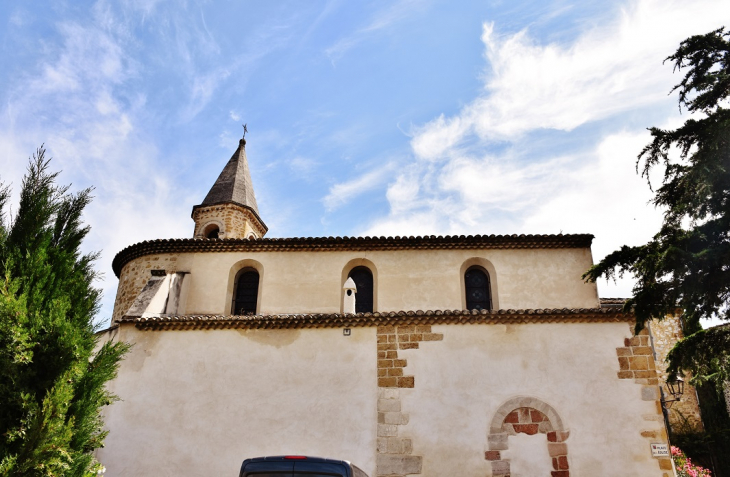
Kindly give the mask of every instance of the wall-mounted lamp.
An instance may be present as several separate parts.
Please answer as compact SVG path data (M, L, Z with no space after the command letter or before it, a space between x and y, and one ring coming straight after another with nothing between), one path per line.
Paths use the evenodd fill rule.
M676 375L668 378L666 382L666 386L669 393L672 397L672 399L662 399L661 402L664 409L669 409L673 403L680 400L684 390L684 380L680 375Z

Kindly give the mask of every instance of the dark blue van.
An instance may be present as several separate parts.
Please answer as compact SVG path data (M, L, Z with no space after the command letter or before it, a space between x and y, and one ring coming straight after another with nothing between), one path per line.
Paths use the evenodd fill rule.
M244 460L240 472L240 477L369 477L362 470L346 461L315 457L295 455L260 457Z

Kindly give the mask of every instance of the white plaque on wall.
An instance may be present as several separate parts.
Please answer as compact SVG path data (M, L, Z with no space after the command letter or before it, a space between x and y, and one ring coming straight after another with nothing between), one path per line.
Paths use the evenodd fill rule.
M670 453L669 452L669 448L668 444L664 443L650 443L652 455L654 457L669 457Z

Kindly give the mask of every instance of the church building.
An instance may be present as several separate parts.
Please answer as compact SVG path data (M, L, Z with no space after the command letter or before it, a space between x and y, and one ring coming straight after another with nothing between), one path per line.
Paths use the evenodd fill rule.
M670 396L663 394L663 358L680 333L676 320L654 324L634 337L634 315L623 312L620 302L599 299L596 285L580 278L592 264L591 235L513 235L265 238L268 229L258 210L243 139L205 198L192 208L192 238L151 240L131 245L117 254L111 266L119 281L111 328L99 334L105 340L120 340L134 344L108 388L121 399L105 409L105 424L110 432L97 456L109 476L237 476L243 459L269 455L311 455L351 461L371 476L629 476L668 477L673 475L663 411ZM676 407L697 416L695 395L688 386Z

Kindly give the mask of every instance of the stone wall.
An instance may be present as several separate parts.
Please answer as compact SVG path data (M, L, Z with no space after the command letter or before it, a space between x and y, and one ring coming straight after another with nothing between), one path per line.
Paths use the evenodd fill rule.
M678 316L670 316L661 321L652 321L649 326L656 355L657 371L660 385L664 386L667 378L665 361L668 353L679 339L683 338L683 334L680 320ZM697 395L695 388L688 384L689 376L686 376L684 392L679 402L674 402L668 412L668 418L673 431L678 433L703 430ZM667 393L666 397L672 398Z
M112 322L116 321L124 315L129 309L140 292L151 278L151 270L165 270L170 272L185 271L180 269L179 259L178 255L166 254L151 255L138 258L128 263L123 269L120 277L113 311Z
M668 444L668 439L664 424L664 419L656 364L649 331L646 327L637 335L624 339L624 346L616 348L619 364L618 379L633 379L635 383L641 385L640 392L641 400L655 402L655 412L646 414L642 416L647 425L641 432L641 436L647 439L647 443L655 443ZM673 470L671 458L657 458L660 470ZM664 473L662 477L669 477L670 473ZM633 334L634 327L630 324L630 330Z
M407 365L407 360L398 358L398 350L418 349L420 341L443 341L443 333L432 333L430 325L408 325L404 326L381 326L377 327L378 383L379 392L378 403L377 477L399 477L407 475L422 474L422 456L411 455L413 448L412 439L399 437L399 430L409 422L409 414L403 412L399 388L415 388L415 376L405 375L404 370Z
M653 459L648 444L663 441L663 421L656 405L658 388L639 372L649 371L651 361L642 353L649 336L630 337L627 322L568 323L553 320L549 323L390 325L332 328L238 329L150 330L122 322L114 339L135 343L109 388L122 399L105 409L105 421L110 431L105 447L96 453L110 477L125 475L231 475L246 457L295 453L349 459L374 477L469 475L541 475L561 477L572 475L634 475L662 477L672 471L658 468L669 461ZM639 357L628 361L632 379L616 379L620 367L614 344L628 337L619 357ZM524 452L526 441L538 452ZM146 271L147 263L139 262L136 266Z
M660 467L672 466L669 459L652 458L650 443L661 442L663 419L657 405L658 387L640 384L631 379L616 379L619 368L615 347L632 338L629 322L611 324L590 323L512 324L492 326L454 325L432 325L432 333L443 334L443 341L418 343L419 349L398 349L398 358L408 360L404 373L415 377L414 388L398 388L402 412L408 413L408 424L398 426L398 437L411 439L412 455L422 457L422 476L458 475L556 475L634 475L662 477L672 471ZM530 408L543 413L528 416L523 408ZM642 394L642 386L648 386L647 396ZM539 421L544 414L549 421Z
M266 228L262 227L257 217L248 209L234 204L220 204L212 206L196 208L193 213L193 219L195 223L194 237L199 238L203 238L203 230L209 223L213 222L219 227L220 233L219 238L247 238L253 235L254 237L259 238L263 237L266 232Z

